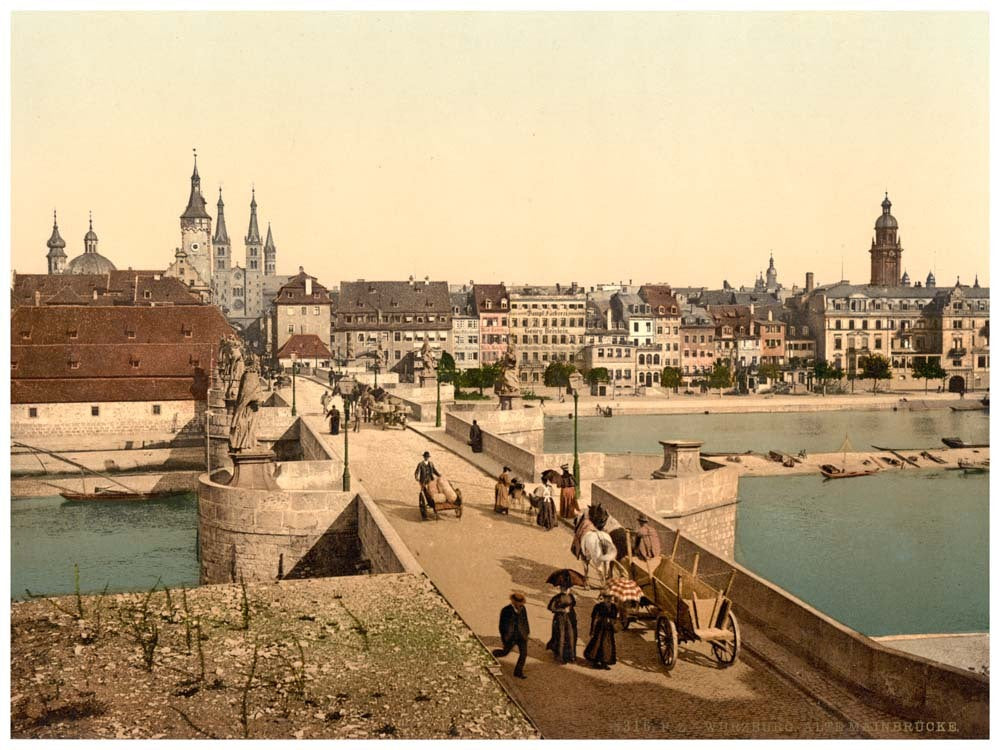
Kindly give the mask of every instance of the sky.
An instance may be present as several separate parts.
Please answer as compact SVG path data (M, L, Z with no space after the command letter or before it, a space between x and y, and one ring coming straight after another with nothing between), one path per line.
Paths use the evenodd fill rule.
M822 283L843 278L866 284L873 226L886 190L900 225L904 267L915 281L934 268L939 283L989 283L988 20L986 13L129 13L19 12L12 16L12 269L43 274L54 208L69 258L81 253L90 210L102 252L120 268L166 268L180 242L179 217L187 204L194 147L211 214L222 186L234 256L242 261L251 187L255 184L262 232L272 223L280 274L304 268L328 286L343 280L424 278L453 282L664 282L679 286L751 285L773 251L781 284L802 286L808 270Z

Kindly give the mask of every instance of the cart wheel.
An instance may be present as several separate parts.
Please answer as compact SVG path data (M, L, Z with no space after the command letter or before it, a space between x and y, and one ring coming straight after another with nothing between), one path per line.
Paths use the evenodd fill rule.
M732 635L729 639L722 641L712 641L712 653L723 668L730 666L735 663L741 648L741 636L738 622L731 610L728 613L723 627Z
M671 671L675 667L678 651L678 639L676 627L673 621L661 615L656 622L656 643L660 659L667 671Z
M633 619L630 614L630 607L624 600L619 607L619 616L622 632L627 631Z

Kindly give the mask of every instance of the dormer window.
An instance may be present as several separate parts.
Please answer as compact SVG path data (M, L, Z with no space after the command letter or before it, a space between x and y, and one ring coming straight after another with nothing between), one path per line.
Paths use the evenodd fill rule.
M80 361L78 360L73 359L69 360L68 365L70 369L79 369L80 365Z
M190 355L189 358L189 365L193 367L198 367L200 364L200 358Z
M72 329L67 331L68 338L71 339L77 339L78 337L78 330L74 329Z
M143 295L144 299L151 299L152 295L151 291L147 289L148 290L144 290Z
M31 333L30 329L28 330L23 330L20 332L20 336L22 340L30 340L31 338Z
M19 363L15 360L11 360L11 369L12 371L17 370L18 364Z
M130 357L129 362L130 366L134 369L138 369L140 365L140 360L134 357Z
M193 329L186 326L182 326L182 333L185 338L191 338L193 334Z
M487 309L491 309L492 305L492 304L491 300L485 300L485 308Z
M126 337L129 339L135 339L136 337L136 331L133 329L126 329Z

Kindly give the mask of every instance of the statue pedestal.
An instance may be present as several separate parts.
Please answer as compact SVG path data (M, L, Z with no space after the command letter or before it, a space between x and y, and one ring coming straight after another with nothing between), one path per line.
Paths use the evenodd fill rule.
M503 411L518 409L523 409L523 398L519 395L499 395L500 405L500 410Z
M436 374L431 374L427 375L421 374L419 375L420 383L420 387L436 388L437 383L437 378Z
M250 489L278 490L278 487L273 477L272 466L274 459L274 454L270 451L255 450L238 452L230 451L230 456L233 462L233 473L228 485L232 487L239 487Z
M664 463L660 468L652 473L652 478L657 479L673 478L703 473L700 458L700 449L703 441L691 441L676 440L672 441L659 441L664 451Z

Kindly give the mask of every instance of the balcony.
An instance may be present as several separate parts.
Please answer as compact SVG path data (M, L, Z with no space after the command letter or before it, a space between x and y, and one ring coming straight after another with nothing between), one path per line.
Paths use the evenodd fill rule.
M947 356L953 359L957 359L965 357L967 353L967 349L963 347L959 348L954 348L950 349Z

